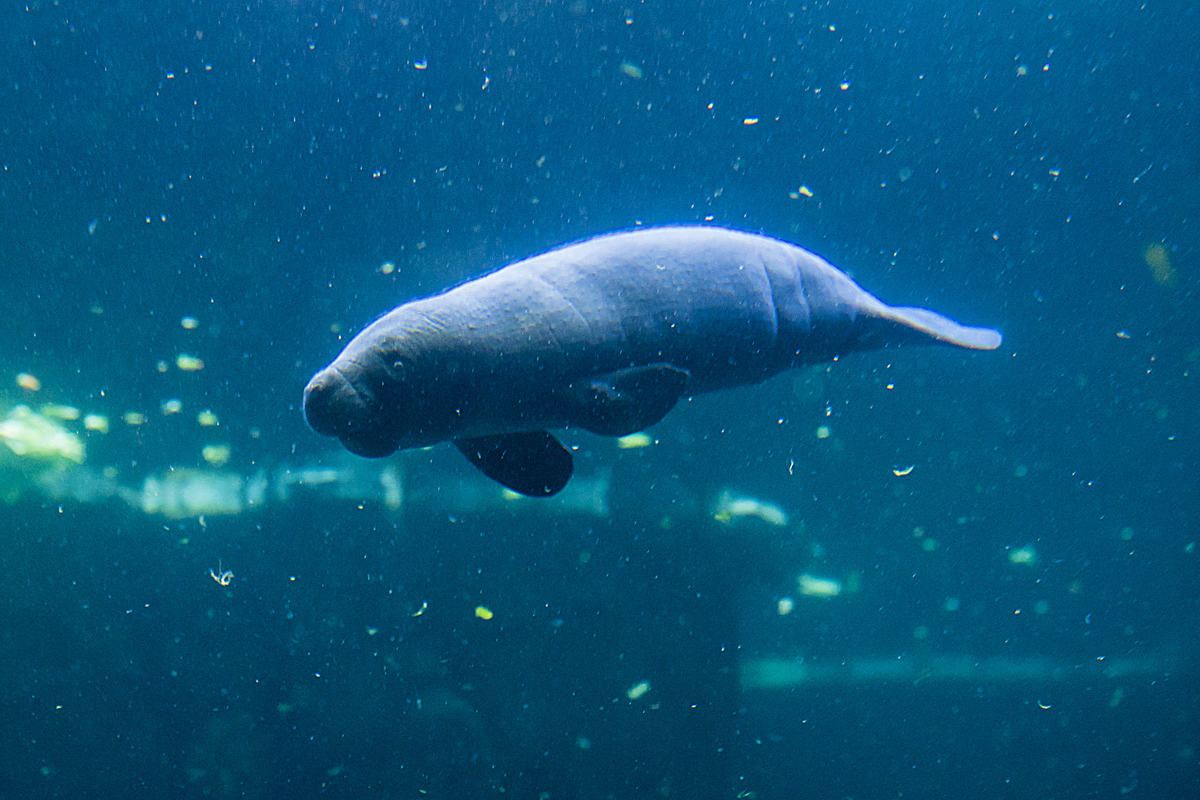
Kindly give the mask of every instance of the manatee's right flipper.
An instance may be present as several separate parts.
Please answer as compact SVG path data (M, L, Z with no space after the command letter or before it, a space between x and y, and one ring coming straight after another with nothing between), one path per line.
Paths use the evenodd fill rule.
M689 371L663 363L627 368L582 379L569 386L563 399L568 408L570 422L597 434L611 436L623 436L646 428L662 419L685 394L690 376Z
M992 350L1000 346L1003 337L1000 332L992 329L963 326L950 319L928 309L909 307L890 307L876 300L875 303L859 309L859 317L856 323L860 330L859 346L878 347L896 344L938 342L973 349Z
M490 478L516 492L533 497L548 497L557 493L566 485L573 472L573 461L570 452L549 432L541 430L453 440L456 446L470 462Z

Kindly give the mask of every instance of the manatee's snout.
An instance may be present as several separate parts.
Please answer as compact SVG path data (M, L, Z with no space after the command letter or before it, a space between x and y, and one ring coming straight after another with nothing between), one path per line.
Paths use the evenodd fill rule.
M379 429L373 398L365 395L334 367L327 367L312 378L304 390L303 411L306 420L312 429L320 434L339 438L347 449L356 454L367 457L383 457L395 451L398 443Z
M347 426L345 409L357 403L356 392L339 372L331 368L326 368L313 377L304 390L303 403L303 412L306 420L312 429L320 434L330 436L340 436Z

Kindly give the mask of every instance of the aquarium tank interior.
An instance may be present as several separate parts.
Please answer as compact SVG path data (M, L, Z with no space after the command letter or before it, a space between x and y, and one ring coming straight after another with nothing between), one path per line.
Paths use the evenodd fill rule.
M629 0L247 0L28 0L0 9L0 798L391 798L395 800L752 800L993 797L1014 800L1200 797L1200 7L1187 2L947 3ZM774 263L760 252L730 260L694 244L708 229L751 233L819 255L888 307L923 309L1004 336L957 348L884 338L805 339L782 366L700 391L700 374L729 375L765 349L744 339L739 315L762 311L730 287ZM620 248L621 269L553 254L593 300L548 317L549 284L522 277L515 295L482 290L456 333L430 314L446 345L421 378L381 344L354 363L376 365L352 390L380 395L361 418L339 417L349 449L305 421L305 386L362 331L391 310L574 242L670 226L700 226L652 257ZM804 277L768 298L768 342L796 320L815 338L870 316ZM544 427L574 472L554 496L534 498L488 478ZM379 430L438 418L449 433L380 444ZM597 344L637 340L652 354L607 364ZM527 405L566 398L593 415L527 416ZM512 372L512 348L538 345L557 356ZM511 410L491 427L452 428L478 408ZM658 304L649 340L630 314L648 296ZM583 338L554 327L573 314L591 321ZM493 341L477 331L484 314L506 333ZM685 357L667 344L689 330Z

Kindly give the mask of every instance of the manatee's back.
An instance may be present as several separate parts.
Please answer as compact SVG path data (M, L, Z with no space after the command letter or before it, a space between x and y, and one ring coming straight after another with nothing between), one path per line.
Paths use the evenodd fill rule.
M571 307L588 330L587 345L577 355L595 371L606 371L636 364L669 363L692 372L689 392L695 393L763 379L773 371L777 321L772 288L764 263L768 251L783 244L766 238L718 228L666 227L604 236L553 251L518 264Z

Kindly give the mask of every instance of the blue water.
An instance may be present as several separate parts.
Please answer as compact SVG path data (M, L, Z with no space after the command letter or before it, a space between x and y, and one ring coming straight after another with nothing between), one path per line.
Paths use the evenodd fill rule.
M0 797L787 798L965 797L1043 798L1200 796L1200 684L1197 679L1200 310L1197 205L1200 11L1189 3L955 6L829 3L147 3L40 1L0 11L0 413L57 402L109 418L107 434L64 421L88 446L82 469L0 453ZM759 232L817 251L887 303L924 306L1006 335L998 352L910 348L856 356L685 404L652 430L655 445L631 449L571 431L579 477L607 482L606 513L477 501L495 490L446 446L395 457L407 493L398 511L380 500L379 462L358 464L306 428L298 407L304 383L365 324L394 305L564 242L639 225L700 222ZM147 512L139 499L147 477L212 472L203 445L229 445L228 475L277 477L304 466L365 470L366 496L310 488L227 516ZM788 522L713 518L722 491L776 505ZM808 677L768 688L747 679L772 664L806 667ZM840 581L836 598L800 594L801 573ZM203 358L203 370L179 370L179 353Z

